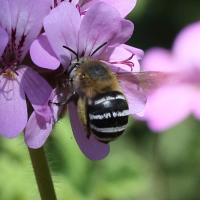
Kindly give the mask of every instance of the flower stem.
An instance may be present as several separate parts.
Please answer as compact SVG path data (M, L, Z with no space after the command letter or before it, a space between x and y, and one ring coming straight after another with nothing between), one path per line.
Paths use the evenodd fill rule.
M34 149L28 148L34 171L38 187L40 194L42 200L56 200L56 196L49 168L45 154L44 148L42 147L38 149Z

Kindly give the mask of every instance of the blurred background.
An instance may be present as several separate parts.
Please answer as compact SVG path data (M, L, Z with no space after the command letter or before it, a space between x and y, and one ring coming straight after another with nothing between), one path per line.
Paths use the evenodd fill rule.
M130 117L129 124L125 134L119 139L112 143L110 154L104 159L100 161L91 161L85 157L79 149L74 139L67 114L67 117L58 122L54 130L45 145L58 199L63 200L69 199L70 200L200 200L200 123L192 116L176 126L162 133L158 134L151 132L148 128L145 122L137 121ZM127 18L133 22L135 26L134 34L128 44L144 50L154 46L159 46L170 49L173 41L175 37L182 28L191 23L200 20L200 0L185 1L179 0L138 0L137 5ZM0 137L0 200L31 200L40 199L27 148L24 143L23 134L20 136L11 140Z

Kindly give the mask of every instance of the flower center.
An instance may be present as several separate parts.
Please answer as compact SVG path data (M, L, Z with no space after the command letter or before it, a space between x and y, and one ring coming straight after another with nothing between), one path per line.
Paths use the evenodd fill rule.
M16 59L11 62L9 62L7 63L1 60L0 63L4 66L6 67L0 72L0 75L2 75L6 77L14 77L12 78L16 79L16 75L18 75L17 71L15 70L17 70L17 66L18 64L19 58Z

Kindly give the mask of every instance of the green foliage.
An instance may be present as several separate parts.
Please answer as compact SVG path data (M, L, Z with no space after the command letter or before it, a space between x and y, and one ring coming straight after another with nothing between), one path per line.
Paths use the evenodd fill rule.
M183 200L200 199L199 190L200 171L199 173L200 161L200 137L199 130L200 126L198 121L191 117L179 125L169 130L164 133L156 134L149 131L144 122L138 122L130 119L130 125L127 131L121 138L111 144L111 151L108 157L103 160L94 162L86 158L79 149L72 134L68 117L59 122L45 145L48 159L53 176L57 196L59 200L71 199L82 200L141 200L145 199L152 200ZM27 150L22 137L9 140L2 137L0 144L0 200L25 200L40 199Z

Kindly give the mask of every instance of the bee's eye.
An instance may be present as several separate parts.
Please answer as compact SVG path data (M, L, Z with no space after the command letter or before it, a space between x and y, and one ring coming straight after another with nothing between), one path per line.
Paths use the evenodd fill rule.
M76 70L78 66L79 68L80 64L81 63L75 63L68 68L68 73L70 78L73 78Z
M80 67L80 63L73 63L68 67L67 72L67 73L69 76L70 77L72 73L72 70L74 72L79 65Z

